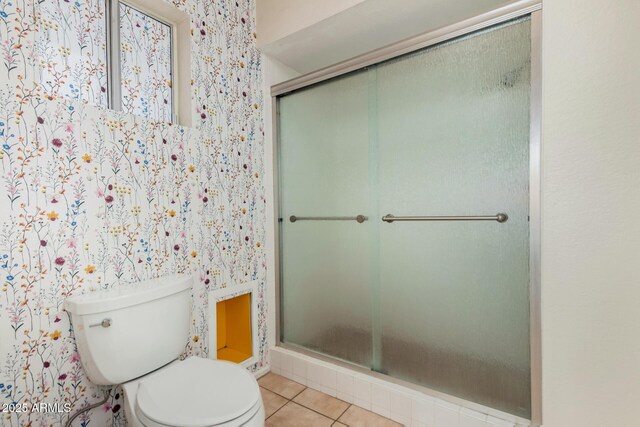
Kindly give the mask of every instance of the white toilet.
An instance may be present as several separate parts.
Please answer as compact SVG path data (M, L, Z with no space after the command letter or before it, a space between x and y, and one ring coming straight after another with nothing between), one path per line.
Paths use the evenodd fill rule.
M129 427L161 427L264 426L264 408L257 381L247 370L233 363L195 357L181 361L177 360L188 342L189 334L192 278L183 274L138 283L134 287L95 292L68 298L65 302L65 309L70 312L81 362L89 379L95 384L106 385L121 384L124 392L125 414Z

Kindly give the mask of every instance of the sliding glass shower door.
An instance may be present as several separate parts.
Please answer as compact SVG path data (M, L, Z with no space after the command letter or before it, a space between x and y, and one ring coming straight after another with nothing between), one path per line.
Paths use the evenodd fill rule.
M281 233L281 340L336 357L388 375L524 417L530 417L529 278L529 188L530 20L520 19L377 65L358 72L279 97L279 138Z
M410 216L489 216L505 213L509 218L504 222L489 220L392 222L380 225L379 249L381 349L380 368L382 372L487 405L526 415L530 397L529 354L529 192L529 63L530 49L529 24L524 21L384 64L377 68L377 117L379 177L379 215Z
M281 294L284 331L287 341L365 366L371 363L371 323L370 256L372 217L362 223L355 222L355 216L370 213L370 198L368 146L369 142L367 105L368 101L368 73L357 73L320 86L292 94L280 100L280 202L282 207L281 232L281 279L286 291ZM354 221L334 219L352 215ZM327 216L330 220L305 219Z

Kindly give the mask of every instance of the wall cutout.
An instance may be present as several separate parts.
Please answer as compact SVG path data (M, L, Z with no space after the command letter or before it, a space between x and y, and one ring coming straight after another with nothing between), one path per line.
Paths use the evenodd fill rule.
M213 359L226 360L246 366L251 366L256 363L260 340L265 338L258 336L258 326L261 317L258 303L260 298L258 293L260 284L257 280L248 283L215 290L209 293L209 342L213 350L209 352L209 357Z
M252 357L251 304L252 295L248 293L217 302L216 306L217 314L216 318L217 322L217 359L240 363Z

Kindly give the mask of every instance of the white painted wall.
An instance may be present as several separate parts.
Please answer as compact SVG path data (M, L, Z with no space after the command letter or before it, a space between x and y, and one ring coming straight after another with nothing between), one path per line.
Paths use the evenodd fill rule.
M303 0L258 0L257 18L258 36L258 48L300 73L305 73L322 68L413 36L473 17L515 1L513 0L329 0L318 1Z
M324 0L320 1L298 0L257 0L256 8L257 20L257 31L258 35L257 42L258 47L266 45L330 17L364 1L365 0Z
M640 400L640 48L640 0L545 0L543 10L543 194L542 293L543 343L543 409L544 425L550 427L620 427L640 425L637 405Z

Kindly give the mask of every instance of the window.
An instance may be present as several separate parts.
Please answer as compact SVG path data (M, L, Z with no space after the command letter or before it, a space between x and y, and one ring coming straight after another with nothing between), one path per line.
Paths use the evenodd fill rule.
M67 2L60 0L38 2L36 50L38 54L41 69L40 80L42 87L50 99L60 96L76 101L107 107L109 98L107 76L107 42L106 9L104 0L91 0Z
M121 110L158 121L173 121L172 78L172 27L167 24L130 6L123 2L119 3L119 37Z
M190 98L189 93L190 71L190 20L187 14L166 3L155 0L86 0L82 1L52 0L39 3L37 47L41 64L41 82L49 98L64 97L72 100L128 112L154 121L175 122L190 126ZM177 45L186 47L177 52Z

